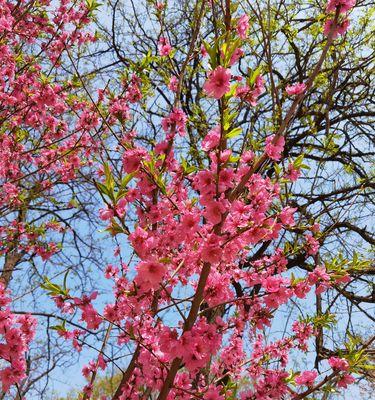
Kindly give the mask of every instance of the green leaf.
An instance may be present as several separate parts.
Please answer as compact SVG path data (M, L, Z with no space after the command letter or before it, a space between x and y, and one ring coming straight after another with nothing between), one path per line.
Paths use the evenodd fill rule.
M67 280L70 270L68 269L65 274L64 276L63 285L65 291L67 291Z
M53 283L45 276L44 279L44 283L41 284L40 287L46 290L47 290L47 294L51 296L68 296L68 290L62 288L60 285Z
M65 322L64 320L63 324L59 325L50 326L50 328L49 329L57 331L61 331L65 332L66 331Z
M304 158L304 154L299 155L294 161L293 164L295 168L299 169L301 166Z
M135 173L131 173L129 174L124 177L123 178L121 182L121 188L124 189L126 188L128 184L132 179L135 175Z
M227 99L230 99L235 93L238 86L238 83L235 83L231 85L230 90L228 93L226 93L224 97Z
M238 127L231 130L231 131L226 134L226 138L230 139L236 137L241 134L242 130L242 128L240 127Z
M115 221L112 221L110 226L103 231L109 232L111 236L116 236L117 234L124 233L124 229Z
M305 164L301 164L300 167L301 169L310 170L311 169L310 166L309 166Z
M100 192L105 195L108 196L110 196L110 194L106 186L101 183L97 182L96 185Z
M209 55L210 59L210 64L212 69L215 69L217 65L216 57L217 49L217 44L215 43L216 44L212 47L205 41L203 41L203 44L206 50Z
M257 78L261 73L263 68L262 66L258 66L255 70L251 72L250 68L249 71L249 75L248 82L250 87L253 86Z

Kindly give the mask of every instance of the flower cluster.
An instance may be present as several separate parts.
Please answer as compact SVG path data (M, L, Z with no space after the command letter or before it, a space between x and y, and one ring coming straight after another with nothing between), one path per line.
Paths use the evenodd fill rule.
M334 39L341 35L345 34L350 24L349 20L347 17L347 13L356 5L356 0L329 0L328 4L326 9L327 13L334 13L338 12L339 14L343 15L343 19L339 22L335 23L334 19L330 18L326 20L324 27L324 33L327 37L332 30L332 36Z
M248 85L242 86L237 87L236 92L236 96L242 100L247 102L251 104L249 105L256 106L257 104L257 100L260 95L265 92L265 83L264 78L260 75L258 75L255 80L254 84L250 88Z
M4 285L0 282L0 333L1 337L0 348L0 359L6 363L2 363L0 371L0 380L2 384L2 391L7 392L11 386L21 382L26 376L26 354L30 343L34 337L36 325L36 319L27 314L23 315L17 315L11 312L9 306L11 302L10 293L6 290Z
M167 38L163 37L161 37L158 44L159 52L160 56L167 56L171 53L172 49L172 48Z
M54 68L61 67L63 53L69 57L74 46L95 40L91 35L80 32L80 27L89 24L89 5L62 0L51 18L61 28L56 32L46 13L29 24L19 24L15 30L12 9L6 1L0 0L5 6L0 16L0 34L4 36L0 45L0 117L8 122L0 132L0 205L12 213L28 206L24 188L53 202L53 179L65 184L75 180L78 171L113 152L117 154L115 168L106 163L96 171L99 180L93 183L106 203L98 211L98 216L112 235L125 234L133 253L128 262L124 262L118 248L114 252L121 262L107 265L103 275L113 287L113 298L100 309L95 303L98 292L75 297L55 284L52 299L61 313L77 317L84 327L70 331L61 326L58 331L78 352L84 348L83 334L109 326L107 337L136 350L119 389L122 399L136 400L146 392L152 396L158 392L162 399L188 400L195 396L207 400L223 400L230 390L229 382L246 376L246 383L238 395L243 400L284 398L295 391L313 391L318 377L317 370L298 371L291 379L287 370L292 352L307 353L310 340L316 332L314 323L290 320L290 332L279 339L266 338L266 332L275 317L293 297L303 301L314 286L317 295L351 279L344 273L337 275L324 265L313 264L297 277L290 274L288 255L292 252L284 237L298 231L298 239L292 251L317 264L320 242L319 226L303 225L296 216L297 208L287 203L283 185L298 180L300 164L293 160L284 168L277 164L284 157L285 133L280 129L255 145L244 140L240 150L230 141L238 134L237 119L242 105L256 107L267 82L258 69L249 74L244 85L236 82L242 80L233 73L243 55L250 26L249 15L225 19L226 34L214 38L225 41L201 52L210 56L210 69L202 89L207 96L217 100L220 119L204 124L195 149L175 145L176 133L182 143L187 130L188 118L186 104L176 101L158 122L154 140L141 141L135 131L126 130L132 121L132 109L143 100L141 63L123 80L120 93L113 94L108 88L99 90L95 104L69 93L78 82L57 82L43 75L41 65L30 58L31 69L23 64L18 54L22 29L38 42L47 56L46 63ZM34 335L36 320L29 315L17 316L9 310L10 299L4 285L0 283L0 357L7 363L0 373L4 393L26 377L25 353ZM38 228L15 219L0 227L0 255L15 251L34 253L46 261L59 250L56 243L41 241L46 231L63 232L60 225L50 221ZM84 400L92 396L94 379L100 368L105 371L109 359L100 354L83 368L82 373L89 382L83 389ZM328 361L340 388L353 382L348 360L332 356ZM285 87L286 94L293 97L293 106L297 105L312 82L308 81ZM350 0L330 0L326 10L344 16L355 4ZM158 62L171 55L172 48L166 36L158 40ZM184 76L182 67L180 76L162 77L172 92L180 91ZM330 19L325 30L335 28L334 36L346 30L347 18L338 24ZM112 135L116 140L115 149L107 149L104 142L93 138ZM193 166L183 157L194 152L200 160ZM166 5L155 2L156 16L161 19ZM277 177L267 173L269 159L273 161ZM164 310L175 312L171 321ZM112 132L112 127L120 128L121 135ZM196 51L188 57L200 57Z
M36 7L31 7L27 1L14 2L9 0L1 0L0 5L0 118L2 122L0 128L0 205L3 211L13 217L1 221L0 232L0 254L7 254L10 250L18 254L37 254L45 261L58 251L56 242L43 239L53 230L46 220L41 223L28 223L25 216L16 218L17 210L26 209L42 198L44 203L56 203L56 181L67 183L76 179L77 171L86 164L88 156L96 151L97 145L90 136L90 132L98 126L99 120L94 107L87 102L77 98L71 94L73 82L50 78L50 74L58 76L62 66L63 56L74 51L76 47L95 41L95 37L86 28L90 21L88 5L83 1L74 2L63 0L51 6L50 1L43 1ZM36 57L32 56L33 52L40 54ZM70 204L64 204L68 209Z

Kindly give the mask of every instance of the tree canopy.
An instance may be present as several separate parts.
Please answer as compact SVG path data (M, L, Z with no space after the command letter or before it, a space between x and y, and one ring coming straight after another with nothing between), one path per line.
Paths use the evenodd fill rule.
M374 380L374 194L374 96L373 3L368 0L289 1L179 0L110 0L101 5L94 0L0 0L0 245L1 271L0 296L0 377L3 399L63 398L98 399L201 399L205 400L332 399L360 389L362 398L370 398Z

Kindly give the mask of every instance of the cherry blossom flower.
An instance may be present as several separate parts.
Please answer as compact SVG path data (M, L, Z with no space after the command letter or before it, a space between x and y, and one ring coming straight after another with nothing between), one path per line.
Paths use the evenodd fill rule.
M164 10L165 6L165 3L161 2L157 2L155 8L156 6L156 9L160 11Z
M326 8L327 12L335 12L339 7L340 13L345 13L347 12L355 6L356 2L356 0L329 0Z
M203 399L206 400L224 400L224 398L221 394L220 396L220 389L218 388L211 388L204 394Z
M173 135L175 131L179 133L181 137L182 136L186 135L186 125L187 119L186 115L182 110L177 108L173 108L172 112L166 117L162 119L162 127L165 132L169 134Z
M225 94L229 92L230 88L230 82L231 74L230 70L220 66L214 70L209 72L208 78L203 87L208 96L213 98L218 99L222 98Z
M230 59L229 64L231 66L232 66L237 63L240 58L244 55L244 51L240 48L237 48L233 53Z
M297 84L286 86L286 89L285 89L288 95L293 96L298 95L305 92L306 88L306 87L305 83L297 83Z
M177 77L173 76L172 76L169 81L168 86L169 89L174 92L177 92L178 86L178 81Z
M332 369L342 371L347 371L349 368L349 363L345 359L337 357L330 357L328 360L328 362Z
M351 375L349 374L345 374L338 382L337 384L339 388L347 388L347 387L355 382L355 378Z
M7 393L11 386L15 385L21 382L26 376L27 363L25 358L31 342L35 335L35 331L37 323L36 319L29 315L16 315L11 312L9 306L11 302L10 296L10 292L6 290L2 282L0 282L0 336L1 340L0 351L0 357L2 361L0 369L0 379L2 386L3 393Z
M159 285L167 270L167 265L163 264L156 261L143 261L138 264L137 269L137 275L135 281L140 285L143 290L155 289Z
M216 127L210 131L208 133L205 137L202 142L202 149L207 152L212 150L218 147L220 143L221 131L221 130L220 126Z
M248 33L249 27L249 19L248 15L244 14L238 19L237 26L237 32L240 38L242 39L246 39Z
M290 180L292 182L298 181L297 180L301 174L301 173L300 169L294 168L296 167L292 164L289 164L288 167L287 172L285 176L285 178Z
M100 219L104 220L109 220L113 218L114 216L114 212L111 208L110 210L107 206L107 208L99 210L99 215Z
M305 371L295 378L295 381L297 385L301 385L312 386L314 383L318 375L317 371L313 370L314 371Z
M161 36L158 43L159 55L163 57L168 56L169 56L172 50L172 48L167 38Z
M345 20L338 24L337 25L334 29L332 36L335 40L339 35L343 36L346 32L350 25L350 21L346 18ZM328 19L325 23L323 30L324 36L328 36L331 30L334 23L333 19Z
M319 251L320 245L318 240L314 238L311 234L306 234L305 237L306 243L305 247L306 245L307 254L311 255L315 255Z
M256 79L254 84L252 88L246 85L237 87L236 90L236 96L244 101L249 102L252 106L256 106L258 97L265 91L265 87L264 84L265 82L263 77L259 75Z
M203 44L200 49L200 51L203 58L204 56L204 58L208 56L208 53L205 46Z
M297 208L285 207L281 212L279 216L280 219L283 224L286 225L293 226L295 223L294 218L294 214L297 210Z
M279 161L281 159L281 155L284 149L285 141L284 137L280 136L275 139L275 135L272 135L266 138L266 144L265 149L267 156L271 159L275 161Z

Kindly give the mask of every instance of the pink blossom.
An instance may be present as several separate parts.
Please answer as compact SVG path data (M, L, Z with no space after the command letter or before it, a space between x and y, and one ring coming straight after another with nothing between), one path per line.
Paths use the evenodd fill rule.
M337 357L330 357L328 361L328 362L332 369L333 369L341 371L347 371L349 368L349 363L345 359Z
M137 267L137 275L135 281L140 285L143 290L155 289L159 285L167 270L167 265L154 261L145 261L139 263Z
M244 152L243 153L241 157L241 161L245 163L249 163L253 161L254 157L255 156L253 151L249 150Z
M307 234L305 235L306 245L305 243L307 254L311 255L315 255L319 251L320 245L318 240L314 238L311 234Z
M10 31L12 27L12 22L15 20L10 16L6 17L4 16L0 16L0 32L5 31Z
M88 384L84 386L83 389L82 388L84 394L89 398L92 396L93 389L93 385L92 384Z
M140 167L142 162L146 157L147 152L144 149L140 148L133 148L135 149L130 149L125 151L123 155L122 162L123 160L123 168L127 173L131 173L137 171Z
M115 208L118 215L118 216L123 217L124 217L126 210L126 208L128 203L126 198L124 197L122 197L122 198L118 200Z
M300 169L295 168L293 164L289 164L288 167L287 173L285 176L285 178L290 180L292 182L296 182L300 175L301 174Z
M136 103L140 101L142 97L142 93L139 87L141 80L139 77L134 74L133 74L131 78L131 82L128 85L125 95L125 100L129 102L130 103Z
M266 278L262 281L262 285L268 293L274 293L278 292L283 281L281 277L277 277L271 276Z
M297 208L285 207L281 212L279 216L280 219L283 224L286 225L293 226L295 223L294 218L294 214L297 210Z
M91 360L88 364L89 365L84 365L82 369L82 375L86 378L88 378L92 372L96 371L96 369L95 362Z
M223 193L227 190L233 187L235 175L233 169L229 168L228 168L221 170L219 174L218 185L218 189L219 193Z
M315 284L318 282L329 282L330 280L330 275L326 272L326 268L323 266L317 266L313 271L309 273L308 280L311 285Z
M240 58L244 55L244 51L240 48L237 48L233 53L230 59L229 65L232 66L237 63Z
M87 299L85 295L83 301L79 301L81 300L77 298L75 298L75 302L82 312L81 320L86 322L88 330L89 329L98 329L102 321L102 319L91 303L92 296L88 297Z
M266 144L265 149L267 156L271 159L275 161L279 161L281 159L281 155L284 149L285 141L284 137L282 136L275 138L275 135L272 135L266 138Z
M202 44L200 51L201 51L201 55L204 57L207 57L208 55L208 53L205 46L203 45Z
M242 39L246 39L248 33L249 27L249 19L248 15L244 14L238 19L237 26L237 32L240 38Z
M138 226L137 226L135 230L129 235L129 239L134 249L137 253L140 258L146 258L150 253L153 248L154 248L155 244L153 237L148 235L147 231Z
M188 371L194 372L203 367L217 351L221 342L221 336L216 331L215 325L207 324L204 319L200 319L195 325L192 330L185 332L180 338L178 346L176 350L182 358Z
M186 233L191 235L197 231L199 227L200 215L189 212L182 216L181 223L181 227L185 232Z
M67 300L62 296L53 296L52 298L56 305L61 311L61 312L69 314L73 314L75 310L75 305L72 303L68 301L64 301Z
M177 108L173 108L172 112L166 117L162 119L162 127L164 131L168 134L173 135L176 131L181 135L179 136L184 136L186 133L186 127L187 117L186 115L181 109Z
M122 120L126 120L130 118L129 111L129 106L127 102L127 99L123 98L117 98L113 100L112 100L111 104L109 107L109 112L114 115L118 118Z
M220 246L220 239L215 235L211 235L205 242L203 245L201 252L202 260L214 264L218 263L221 259L222 254L222 250Z
M206 400L224 400L224 397L220 395L220 389L216 388L211 388L204 394L203 399Z
M304 299L309 292L311 288L308 284L307 282L303 281L302 282L298 282L294 288L294 291L297 297L301 299Z
M296 339L298 343L299 348L303 350L307 350L307 342L309 338L313 335L314 331L312 325L303 322L297 321L295 321L292 326L292 329L295 334Z
M337 384L339 388L347 388L347 386L352 384L355 382L355 378L351 375L350 374L346 374L339 380Z
M335 12L339 7L340 13L345 13L354 7L356 3L356 0L329 0L327 6L327 12Z
M157 2L156 5L156 9L160 11L164 10L165 7L165 3L161 2Z
M288 95L298 95L305 92L306 88L306 87L305 83L297 83L297 84L286 86L286 89L285 89Z
M98 367L103 370L105 370L107 366L107 362L104 359L103 355L101 354L99 354L97 362L98 363Z
M104 209L100 209L99 211L99 215L100 219L104 220L109 220L113 218L114 216L114 211L112 210L107 207Z
M10 386L17 384L17 383L23 379L27 375L24 373L20 373L16 370L10 367L9 367L2 369L0 372L0 379L2 383L2 389L5 393L9 390Z
M350 21L346 18L344 21L340 23L335 27L333 31L332 36L335 40L339 35L343 36L346 32L350 25ZM329 19L325 22L323 32L325 36L328 36L331 30L334 23L333 19Z
M254 84L250 89L250 87L246 85L237 87L236 92L236 97L237 97L244 101L249 102L252 106L256 106L258 97L263 93L264 93L265 89L264 83L265 83L264 79L260 74L256 79Z
M337 33L342 36L346 33L350 25L350 21L347 19L345 19L342 23L338 24L337 29Z
M309 284L313 285L314 283L316 286L316 291L315 289L316 294L320 294L326 291L330 286L330 277L329 273L328 275L324 266L317 266L314 271L310 272L308 276L308 280Z
M314 382L318 375L317 371L313 370L314 371L305 371L295 378L295 381L297 385L302 385L311 386L315 383Z
M23 315L19 316L12 313L8 307L11 302L10 292L6 290L2 282L0 282L0 336L1 340L0 349L0 357L1 361L0 374L0 378L3 393L7 393L11 386L18 384L26 377L26 356L29 349L29 345L35 335L35 330L37 323L36 319L29 315Z
M208 279L207 284L205 291L205 297L207 300L207 304L211 307L215 305L221 304L234 297L233 293L230 288L230 282L227 276L218 273L214 271L210 275Z
M212 193L215 189L215 178L212 172L206 170L202 170L196 174L193 181L193 185L195 189L199 191L203 195Z
M276 292L276 283L274 286L270 286L269 289L274 291L269 293L268 295L264 297L264 301L265 305L269 308L276 308L283 304L285 304L290 298L293 294L292 290L284 286L280 286L278 290Z
M109 264L106 268L105 273L105 277L108 279L115 277L116 277L119 272L119 268L118 267L114 267L112 264Z
M231 74L230 70L220 66L214 70L209 72L208 78L203 87L208 96L217 99L219 99L229 92L230 88L230 82Z
M220 201L212 200L206 204L206 209L203 215L204 215L207 220L208 221L213 225L220 223L223 214L226 210L226 207L224 201L218 200Z
M171 53L172 49L172 48L167 38L163 37L162 36L159 40L158 44L159 54L161 56L167 56Z
M319 223L315 223L310 227L312 228L310 228L313 233L318 233L320 230L320 225Z
M343 273L345 274L335 279L336 283L347 283L351 282L352 278L347 273Z
M172 76L169 81L168 86L169 89L174 92L177 92L178 86L178 81L177 77L173 76Z
M220 126L217 126L208 133L205 137L202 142L202 149L207 152L212 150L218 147L220 143L221 131L221 130Z

